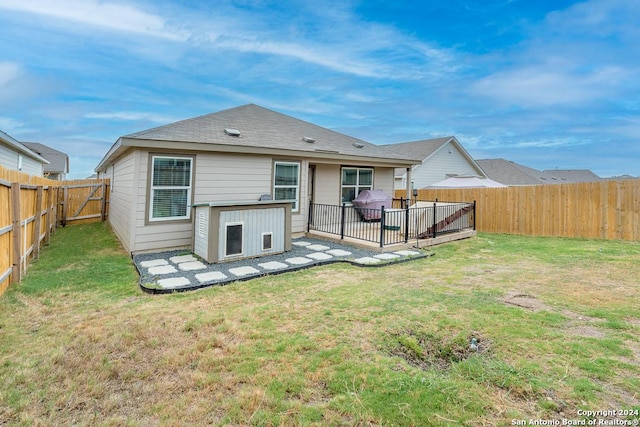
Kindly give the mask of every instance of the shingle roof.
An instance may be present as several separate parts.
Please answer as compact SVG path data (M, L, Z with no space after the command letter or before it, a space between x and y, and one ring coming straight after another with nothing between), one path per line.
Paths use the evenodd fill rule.
M505 185L533 185L559 183L558 179L543 172L502 158L496 159L488 159L476 160L476 163L484 170L488 177Z
M356 138L280 113L252 104L238 107L130 134L123 137L129 139L185 142L234 146L292 150L317 153L321 152L376 158L405 160L411 158ZM232 136L233 130L239 131L240 136Z
M566 183L589 182L601 181L603 179L590 170L585 170L577 169L575 170L544 170L543 172L556 178L562 182Z
M33 151L49 161L50 164L44 165L43 169L45 173L61 173L63 174L68 173L68 155L43 144L35 142L24 142L23 144Z
M451 135L446 137L417 141L389 144L382 147L387 147L391 150L409 157L422 160L428 157L453 138Z

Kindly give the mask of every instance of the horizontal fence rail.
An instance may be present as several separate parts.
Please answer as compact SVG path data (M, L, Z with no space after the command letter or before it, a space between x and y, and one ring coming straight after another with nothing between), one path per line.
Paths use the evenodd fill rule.
M435 238L438 234L455 232L475 228L475 203L447 203L420 201L410 206L403 200L394 200L391 206L405 206L401 207L383 207L378 209L355 207L347 204L337 205L310 203L307 232L313 230L339 236L341 239L350 238L377 243L382 247L393 244L406 243L411 239L418 239Z
M81 222L105 220L108 208L109 181L93 180L57 181L31 176L15 171L5 169L0 166L0 296L13 283L20 282L26 270L29 260L39 258L41 245L49 243L51 234L55 232L56 226Z
M458 200L468 202L478 200L477 231L486 232L538 236L570 237L636 241L640 240L640 179L629 179L581 183L495 188L435 189L422 189L417 191L417 198L428 200ZM396 195L403 196L406 191L396 191Z

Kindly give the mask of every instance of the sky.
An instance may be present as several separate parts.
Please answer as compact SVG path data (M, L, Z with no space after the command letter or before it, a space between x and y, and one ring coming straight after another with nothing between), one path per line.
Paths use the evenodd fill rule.
M43 143L70 155L71 178L87 177L119 136L189 118L252 103L377 144L398 143L454 135L475 159L504 158L538 169L590 169L602 177L628 174L640 177L640 8L635 0L484 0L415 1L411 0L212 0L0 0L0 129L20 141Z

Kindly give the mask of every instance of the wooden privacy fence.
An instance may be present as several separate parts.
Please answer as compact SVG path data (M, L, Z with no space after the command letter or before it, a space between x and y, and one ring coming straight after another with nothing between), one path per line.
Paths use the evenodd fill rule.
M478 231L525 235L593 238L613 240L640 240L640 179L634 180L600 181L601 182L495 188L437 189L419 189L417 199L446 201L451 200L471 202L475 200L477 204L476 226ZM396 197L405 196L405 191L396 191Z
M55 232L56 226L74 223L105 220L108 210L108 181L96 180L57 181L38 177L34 177L0 167L0 295L7 289L10 283L15 283L20 281L31 258L38 259L41 245L49 242L51 234Z

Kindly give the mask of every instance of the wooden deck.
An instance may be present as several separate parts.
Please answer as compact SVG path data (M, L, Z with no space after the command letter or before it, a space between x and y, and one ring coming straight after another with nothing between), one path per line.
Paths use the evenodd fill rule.
M418 239L410 239L404 244L404 237L400 232L396 231L386 230L385 235L388 241L401 241L401 243L390 244L380 247L379 242L374 242L351 237L346 237L341 240L339 235L312 230L305 235L320 239L339 242L368 250L381 252L381 253L401 250L421 248L433 246L453 241L466 239L476 236L476 230L469 229L457 232L453 232L439 235L434 238Z

